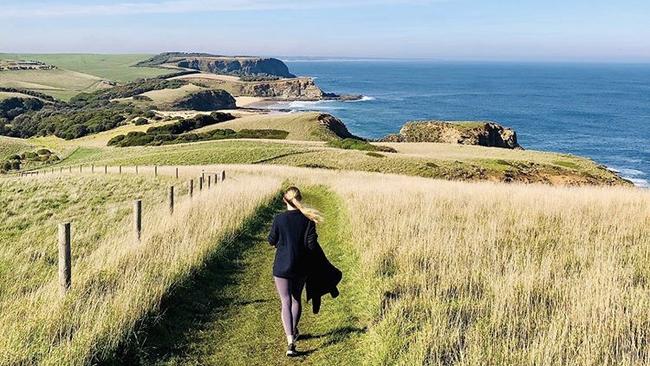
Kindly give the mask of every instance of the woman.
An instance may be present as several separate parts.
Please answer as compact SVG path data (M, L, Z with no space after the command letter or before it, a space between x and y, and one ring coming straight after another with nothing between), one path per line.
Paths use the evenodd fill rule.
M281 301L281 317L288 345L287 356L297 356L295 343L299 335L298 326L302 310L301 303L301 296L308 272L308 260L309 252L317 246L317 236L315 224L321 221L321 215L315 210L306 208L301 204L302 196L300 190L295 187L289 187L282 197L287 206L287 211L277 215L274 219L268 240L270 244L276 247L275 261L273 267L274 282Z

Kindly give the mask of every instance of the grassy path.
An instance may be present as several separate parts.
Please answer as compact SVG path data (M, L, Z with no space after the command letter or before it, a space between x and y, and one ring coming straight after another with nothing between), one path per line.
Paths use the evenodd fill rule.
M322 187L312 187L304 192L306 203L321 210L327 219L318 229L320 242L331 261L344 272L344 279L340 287L341 293L338 299L324 298L320 314L312 315L311 304L304 305L300 328L304 336L297 347L304 354L296 359L289 359L284 354L286 343L280 322L279 301L276 295L271 273L274 251L265 241L273 215L283 209L280 201L263 211L246 228L235 244L223 249L205 269L163 304L164 316L146 332L146 339L134 343L126 356L114 362L119 363L166 365L230 365L341 364L356 365L362 363L361 340L365 332L367 321L361 317L362 290L355 272L358 266L349 242L350 236L339 198Z

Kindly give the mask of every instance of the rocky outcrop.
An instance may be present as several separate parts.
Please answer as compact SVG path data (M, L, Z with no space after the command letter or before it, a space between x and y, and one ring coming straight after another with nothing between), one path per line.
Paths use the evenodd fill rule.
M319 100L323 99L324 95L323 91L317 86L311 78L296 78L292 79L285 79L272 81L256 82L243 82L239 83L239 91L240 95L280 99L303 100Z
M351 134L343 122L330 114L322 113L317 118L319 123L329 131L338 137L343 139L348 138L359 139L356 135Z
M171 106L172 109L181 110L186 110L209 111L223 109L236 109L236 101L229 93L223 90L203 90L188 95L174 102Z
M271 76L287 78L294 78L295 76L289 72L288 67L280 59L245 56L229 56L215 55L203 53L191 53L170 52L160 54L137 64L137 66L172 66L212 73L241 76Z
M458 122L436 121L418 121L414 122L409 122L404 125L398 134L390 135L380 140L386 142L426 142L449 143L469 145L477 145L491 147L509 148L510 149L521 148L517 141L516 131L492 122Z

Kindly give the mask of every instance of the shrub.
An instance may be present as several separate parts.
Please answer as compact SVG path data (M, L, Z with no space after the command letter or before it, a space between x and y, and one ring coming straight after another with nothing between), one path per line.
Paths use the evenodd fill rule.
M134 97L133 95L133 100L140 101L153 101L153 99L145 95L135 95Z
M136 126L149 124L149 121L147 119L143 118L137 118L134 122L134 123Z
M354 139L350 138L346 138L341 140L333 140L327 143L327 146L332 147L344 149L358 150L365 151L378 151L389 152L394 153L398 151L390 147L384 146L375 146L364 140Z
M156 116L156 115L155 111L151 110L150 110L146 112L145 112L144 116L147 118L152 118Z
M255 130L247 129L243 129L237 132L237 138L255 138L278 139L284 139L288 136L289 132L288 131L269 129L259 129Z
M13 160L12 162L11 160L11 169L16 170L20 170L21 164L21 162L17 160Z

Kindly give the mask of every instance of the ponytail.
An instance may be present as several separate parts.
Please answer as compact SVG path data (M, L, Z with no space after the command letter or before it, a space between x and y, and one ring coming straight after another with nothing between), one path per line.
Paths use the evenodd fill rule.
M323 221L323 218L319 211L312 208L308 208L302 205L301 201L302 197L300 190L296 187L291 186L285 192L283 196L283 200L288 204L299 211L310 220L316 223L319 223Z

